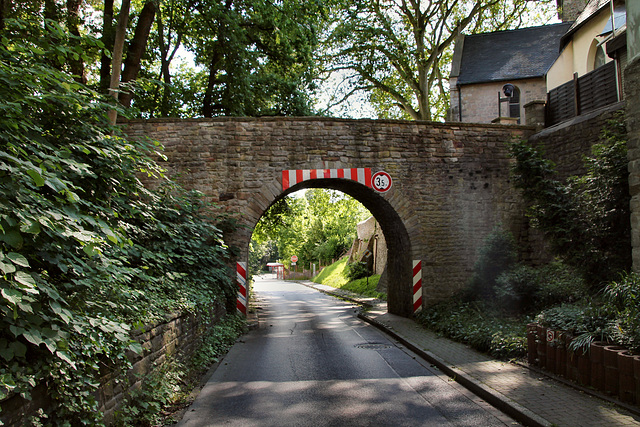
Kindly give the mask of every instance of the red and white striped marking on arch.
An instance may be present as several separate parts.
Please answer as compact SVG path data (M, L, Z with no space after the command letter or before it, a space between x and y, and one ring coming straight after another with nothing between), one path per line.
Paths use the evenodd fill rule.
M247 276L246 263L244 262L237 262L237 279L238 285L237 304L237 308L239 312L246 316L247 314L247 295L246 280Z
M294 170L284 170L282 173L282 177L283 191L303 181L318 179L339 178L356 181L368 187L371 187L371 168L345 168L343 169L316 169Z
M422 309L422 265L421 260L413 260L413 312L416 313Z

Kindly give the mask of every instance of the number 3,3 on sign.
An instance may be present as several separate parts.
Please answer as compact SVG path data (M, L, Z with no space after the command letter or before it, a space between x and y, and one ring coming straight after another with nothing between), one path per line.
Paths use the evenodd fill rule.
M371 179L371 184L373 189L377 191L382 193L386 192L390 189L392 185L392 181L391 177L388 173L383 171L379 171L374 174Z

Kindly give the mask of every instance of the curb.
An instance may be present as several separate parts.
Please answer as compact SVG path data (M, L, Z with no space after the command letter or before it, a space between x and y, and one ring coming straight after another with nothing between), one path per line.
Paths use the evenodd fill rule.
M483 384L465 372L457 368L448 366L442 359L430 352L421 349L409 341L375 320L361 313L356 316L366 322L374 326L403 344L409 349L434 366L463 386L499 410L508 415L525 426L534 427L552 427L551 423L533 412L496 391Z

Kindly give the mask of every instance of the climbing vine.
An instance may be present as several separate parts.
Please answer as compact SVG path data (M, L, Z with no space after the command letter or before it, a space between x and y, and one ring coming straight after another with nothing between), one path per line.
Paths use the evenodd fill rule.
M584 278L597 287L616 278L620 271L628 271L631 263L629 205L626 134L624 115L619 113L614 119L610 120L602 130L598 143L593 145L591 156L585 160L586 174L569 178L565 183L554 178L555 171L552 163L543 157L539 150L525 142L513 143L510 150L516 162L514 169L514 181L517 188L521 189L524 198L529 204L527 212L534 226L542 230L550 239L554 252L568 264L578 268L584 272Z
M128 367L127 351L141 352L141 346L130 338L131 328L175 310L201 311L216 300L223 303L234 294L224 262L227 252L220 232L206 214L210 208L197 193L184 191L165 177L148 155L160 156L159 147L149 141L124 139L117 127L110 127L105 113L114 106L43 58L78 54L63 45L41 45L28 22L6 20L0 44L0 273L0 400L17 394L28 399L35 386L45 385L54 403L40 411L40 421L53 425L101 425L101 418L94 395L100 370ZM140 176L152 176L166 182L159 191L149 191L140 183ZM88 38L86 42L98 47L99 41Z

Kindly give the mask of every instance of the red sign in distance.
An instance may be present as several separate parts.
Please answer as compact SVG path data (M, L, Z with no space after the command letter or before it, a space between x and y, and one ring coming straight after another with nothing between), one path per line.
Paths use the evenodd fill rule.
M291 256L291 262L295 263L296 262L298 261L298 257L296 255L292 255L294 256Z
M387 192L391 188L392 184L392 179L390 175L386 172L382 171L378 171L372 176L371 183L372 188L377 191L382 193Z

